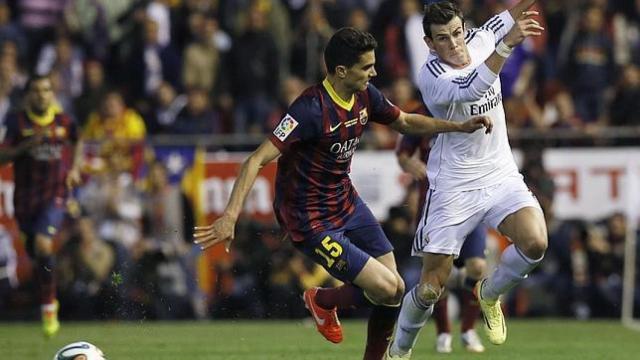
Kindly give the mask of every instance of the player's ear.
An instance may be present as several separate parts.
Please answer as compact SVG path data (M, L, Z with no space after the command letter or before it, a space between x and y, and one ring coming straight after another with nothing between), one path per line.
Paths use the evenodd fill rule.
M336 74L339 78L344 79L346 76L347 70L346 66L342 65L338 65L337 67L336 65L335 72Z
M433 49L433 40L429 37L425 35L423 38L423 39L425 43L429 48L429 49Z

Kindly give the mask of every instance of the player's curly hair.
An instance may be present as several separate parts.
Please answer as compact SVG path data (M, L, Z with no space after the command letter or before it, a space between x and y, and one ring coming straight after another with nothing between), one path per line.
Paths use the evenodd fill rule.
M462 11L456 3L452 1L439 1L425 4L424 8L424 15L422 24L424 32L427 37L432 38L432 35L430 26L433 24L440 25L444 25L448 23L456 16L458 16L464 25L464 19Z
M335 74L335 68L340 65L350 67L357 63L361 55L366 52L374 50L377 46L377 41L370 33L361 31L351 27L345 27L338 30L329 40L324 51L324 58L327 71L331 74Z

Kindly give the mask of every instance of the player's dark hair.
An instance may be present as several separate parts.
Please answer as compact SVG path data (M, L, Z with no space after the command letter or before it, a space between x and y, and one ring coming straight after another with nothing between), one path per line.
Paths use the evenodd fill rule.
M377 41L370 33L361 31L351 27L345 27L338 30L330 39L324 51L324 58L328 73L335 74L335 68L340 65L351 67L359 61L361 55L369 51L374 50L377 46Z
M456 3L449 1L440 1L425 5L424 10L423 24L423 29L426 36L432 39L432 35L430 26L433 24L438 25L447 25L453 18L457 16L461 19L464 25L464 18L461 10Z
M50 79L50 75L48 74L32 74L28 79L24 86L24 91L25 93L30 91L31 89L32 84L38 81L45 79Z

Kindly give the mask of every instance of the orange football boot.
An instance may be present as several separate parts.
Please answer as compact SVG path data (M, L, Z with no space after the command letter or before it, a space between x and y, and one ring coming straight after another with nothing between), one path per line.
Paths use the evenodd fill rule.
M317 330L329 341L333 343L340 343L343 339L342 328L339 320L338 320L336 308L329 310L324 309L315 303L315 297L319 288L318 287L306 290L303 295L305 306L311 313L317 326Z

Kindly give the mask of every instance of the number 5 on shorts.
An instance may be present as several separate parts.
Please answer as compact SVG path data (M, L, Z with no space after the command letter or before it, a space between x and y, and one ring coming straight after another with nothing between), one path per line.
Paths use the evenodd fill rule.
M333 240L330 236L326 236L321 242L323 248L316 248L315 250L316 254L320 255L325 259L327 263L327 267L330 268L334 265L336 259L342 254L343 250L342 246L338 242Z

